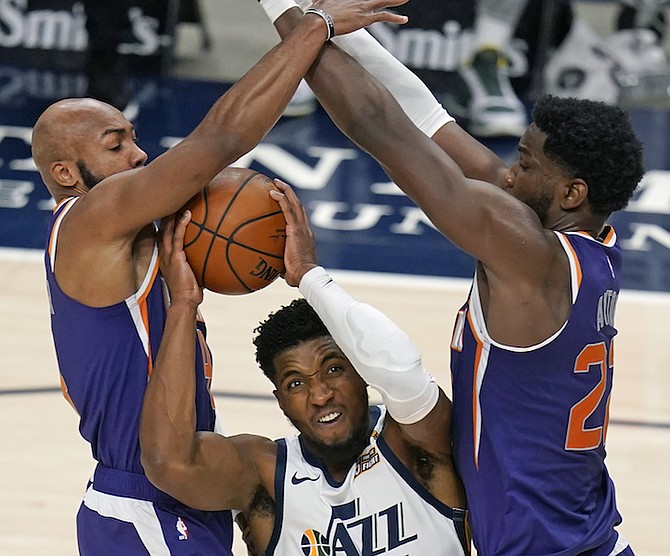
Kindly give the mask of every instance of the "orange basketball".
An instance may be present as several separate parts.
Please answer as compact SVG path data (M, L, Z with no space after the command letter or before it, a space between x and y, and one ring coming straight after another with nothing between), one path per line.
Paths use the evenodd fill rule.
M278 203L270 197L269 192L272 181L266 176L250 169L229 167L221 172L199 193L192 198L181 210L191 210L192 218L187 227L184 240L184 251L200 285L210 291L232 295L245 294L262 289L274 281L285 270L283 258L286 235L286 223Z

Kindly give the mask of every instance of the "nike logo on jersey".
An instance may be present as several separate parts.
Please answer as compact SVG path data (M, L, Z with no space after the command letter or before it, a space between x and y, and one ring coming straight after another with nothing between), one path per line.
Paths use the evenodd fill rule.
M291 482L293 485L297 485L303 482L308 481L316 481L320 478L318 477L298 477L297 472L291 477Z

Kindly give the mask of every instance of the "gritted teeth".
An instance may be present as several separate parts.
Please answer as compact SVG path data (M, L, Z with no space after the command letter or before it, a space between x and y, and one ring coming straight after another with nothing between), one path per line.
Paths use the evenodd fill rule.
M332 412L318 419L319 424L320 423L328 423L333 421L341 415L341 413L339 412Z

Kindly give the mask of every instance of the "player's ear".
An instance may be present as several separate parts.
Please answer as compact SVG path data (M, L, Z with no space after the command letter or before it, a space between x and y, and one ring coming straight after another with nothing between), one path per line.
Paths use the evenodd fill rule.
M81 177L78 169L73 161L58 161L51 163L50 172L55 181L62 187L75 187L80 181Z
M272 393L277 401L280 408L283 411L282 403L281 398L278 392L279 391L275 389Z
M588 185L582 178L572 178L566 182L561 201L561 208L565 210L572 210L581 206L588 198Z

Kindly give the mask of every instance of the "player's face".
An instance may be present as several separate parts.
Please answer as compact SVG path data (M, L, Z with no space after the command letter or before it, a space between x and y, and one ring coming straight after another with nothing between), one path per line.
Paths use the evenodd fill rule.
M565 177L564 173L558 165L547 157L543 150L546 134L538 129L535 125L530 125L519 142L517 160L507 173L505 181L505 189L519 200L530 206L539 217L544 227L551 228L553 213L556 209L558 197L558 184Z
M356 457L366 442L369 429L367 386L335 343L330 337L324 337L301 343L296 347L283 351L275 357L276 379L277 388L275 395L283 412L303 435L314 453L323 459L341 461Z
M91 121L87 120L86 125L75 125L72 131L72 138L78 155L77 164L84 183L89 189L108 176L142 166L146 163L147 155L137 144L137 136L133 125L117 110L112 107L105 107L90 115Z

